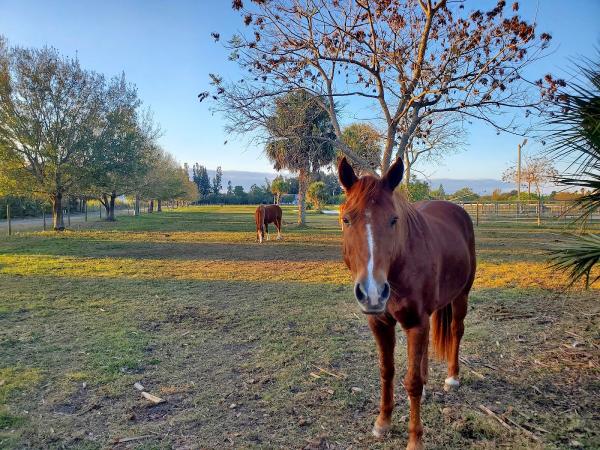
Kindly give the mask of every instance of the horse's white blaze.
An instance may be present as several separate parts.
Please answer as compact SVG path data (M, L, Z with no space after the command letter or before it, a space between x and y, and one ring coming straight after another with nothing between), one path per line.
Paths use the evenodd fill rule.
M369 258L367 268L367 294L369 298L369 302L374 306L378 304L379 295L373 273L374 269L374 244L371 226L372 225L367 221L366 226L367 241L369 253ZM367 217L370 217L370 212L367 212Z

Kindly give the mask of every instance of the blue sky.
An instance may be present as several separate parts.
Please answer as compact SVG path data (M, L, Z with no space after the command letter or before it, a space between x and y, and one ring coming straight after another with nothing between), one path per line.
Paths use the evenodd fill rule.
M225 38L242 27L239 16L231 10L229 0L168 1L134 0L82 1L0 0L0 33L6 36L11 44L26 46L54 46L66 55L78 55L83 66L111 76L125 71L127 78L138 86L140 97L153 111L164 132L160 143L181 162L198 162L210 168L220 165L227 170L273 171L261 150L224 134L222 118L210 114L207 103L198 103L197 94L208 88L208 72L215 72L235 79L238 72L236 66L227 61L227 54L210 37L210 31L219 31ZM549 72L564 77L569 57L580 55L594 56L594 48L600 41L600 0L529 0L520 2L522 15L529 20L537 14L538 32L547 31L553 36L554 53L532 68L541 75ZM502 172L514 158L519 138L507 135L496 135L495 131L483 125L475 124L469 130L467 150L447 158L442 165L421 167L426 174L435 178L500 178ZM469 0L466 9L483 8L489 1ZM530 153L538 149L535 145L528 145Z

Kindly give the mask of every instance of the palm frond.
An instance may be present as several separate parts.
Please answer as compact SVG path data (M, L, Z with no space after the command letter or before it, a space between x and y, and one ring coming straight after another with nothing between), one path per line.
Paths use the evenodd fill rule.
M555 110L549 123L551 131L549 135L551 144L549 150L550 154L557 157L569 157L573 162L569 168L576 167L573 173L559 175L556 180L559 184L587 189L587 193L576 200L572 208L579 211L578 221L584 226L589 218L600 208L600 57L597 61L582 58L582 63L576 65L577 74L575 81L570 83L568 88L560 92L555 101ZM550 266L556 269L569 271L570 286L585 276L586 289L600 278L600 274L590 282L591 271L600 261L600 235L594 234L572 235L566 237L550 251Z
M571 286L581 278L585 276L585 283L587 288L600 279L600 274L590 281L591 272L594 266L600 262L600 234L588 234L586 235L568 235L558 244L553 247L550 251L550 267L559 270L564 270L568 271L570 281L569 286Z
M600 170L593 172L583 172L582 174L566 175L561 176L559 180L560 184L568 186L572 186L585 189L589 192L576 199L569 209L569 211L578 211L579 214L575 221L581 223L584 228L591 216L600 209Z
M572 165L577 173L594 171L600 159L600 60L595 62L588 59L583 59L581 64L576 64L577 75L574 81L569 82L568 88L560 91L556 97L555 105L548 123L549 128L548 133L549 143L548 152L558 158L572 158Z

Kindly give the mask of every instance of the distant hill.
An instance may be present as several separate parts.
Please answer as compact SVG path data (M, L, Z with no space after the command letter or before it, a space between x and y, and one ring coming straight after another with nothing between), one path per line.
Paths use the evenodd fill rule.
M475 192L481 195L490 195L495 189L499 188L504 192L515 189L514 184L504 182L500 180L492 179L461 179L433 178L428 181L431 188L436 189L442 184L446 193L451 194L460 189L465 187L469 187ZM227 183L230 179L233 186L242 185L247 192L254 183L260 186L264 185L266 177L270 181L277 177L278 173L229 170L224 170L222 179L223 190L227 188ZM215 170L208 170L208 174L210 178L214 177ZM548 185L543 192L549 192L554 188ZM284 176L290 176L285 173Z
M478 194L483 195L490 195L494 190L499 188L504 192L514 189L516 185L493 179L458 179L436 178L429 179L429 184L432 189L437 189L440 184L444 187L444 191L448 194L451 194L462 188L468 187Z

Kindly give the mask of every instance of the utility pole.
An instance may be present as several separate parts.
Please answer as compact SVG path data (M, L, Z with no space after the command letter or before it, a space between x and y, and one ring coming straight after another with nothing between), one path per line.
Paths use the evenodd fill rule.
M520 210L521 184L521 149L527 142L527 138L525 138L522 143L518 144L518 151L517 172L517 178L518 206L518 210Z

